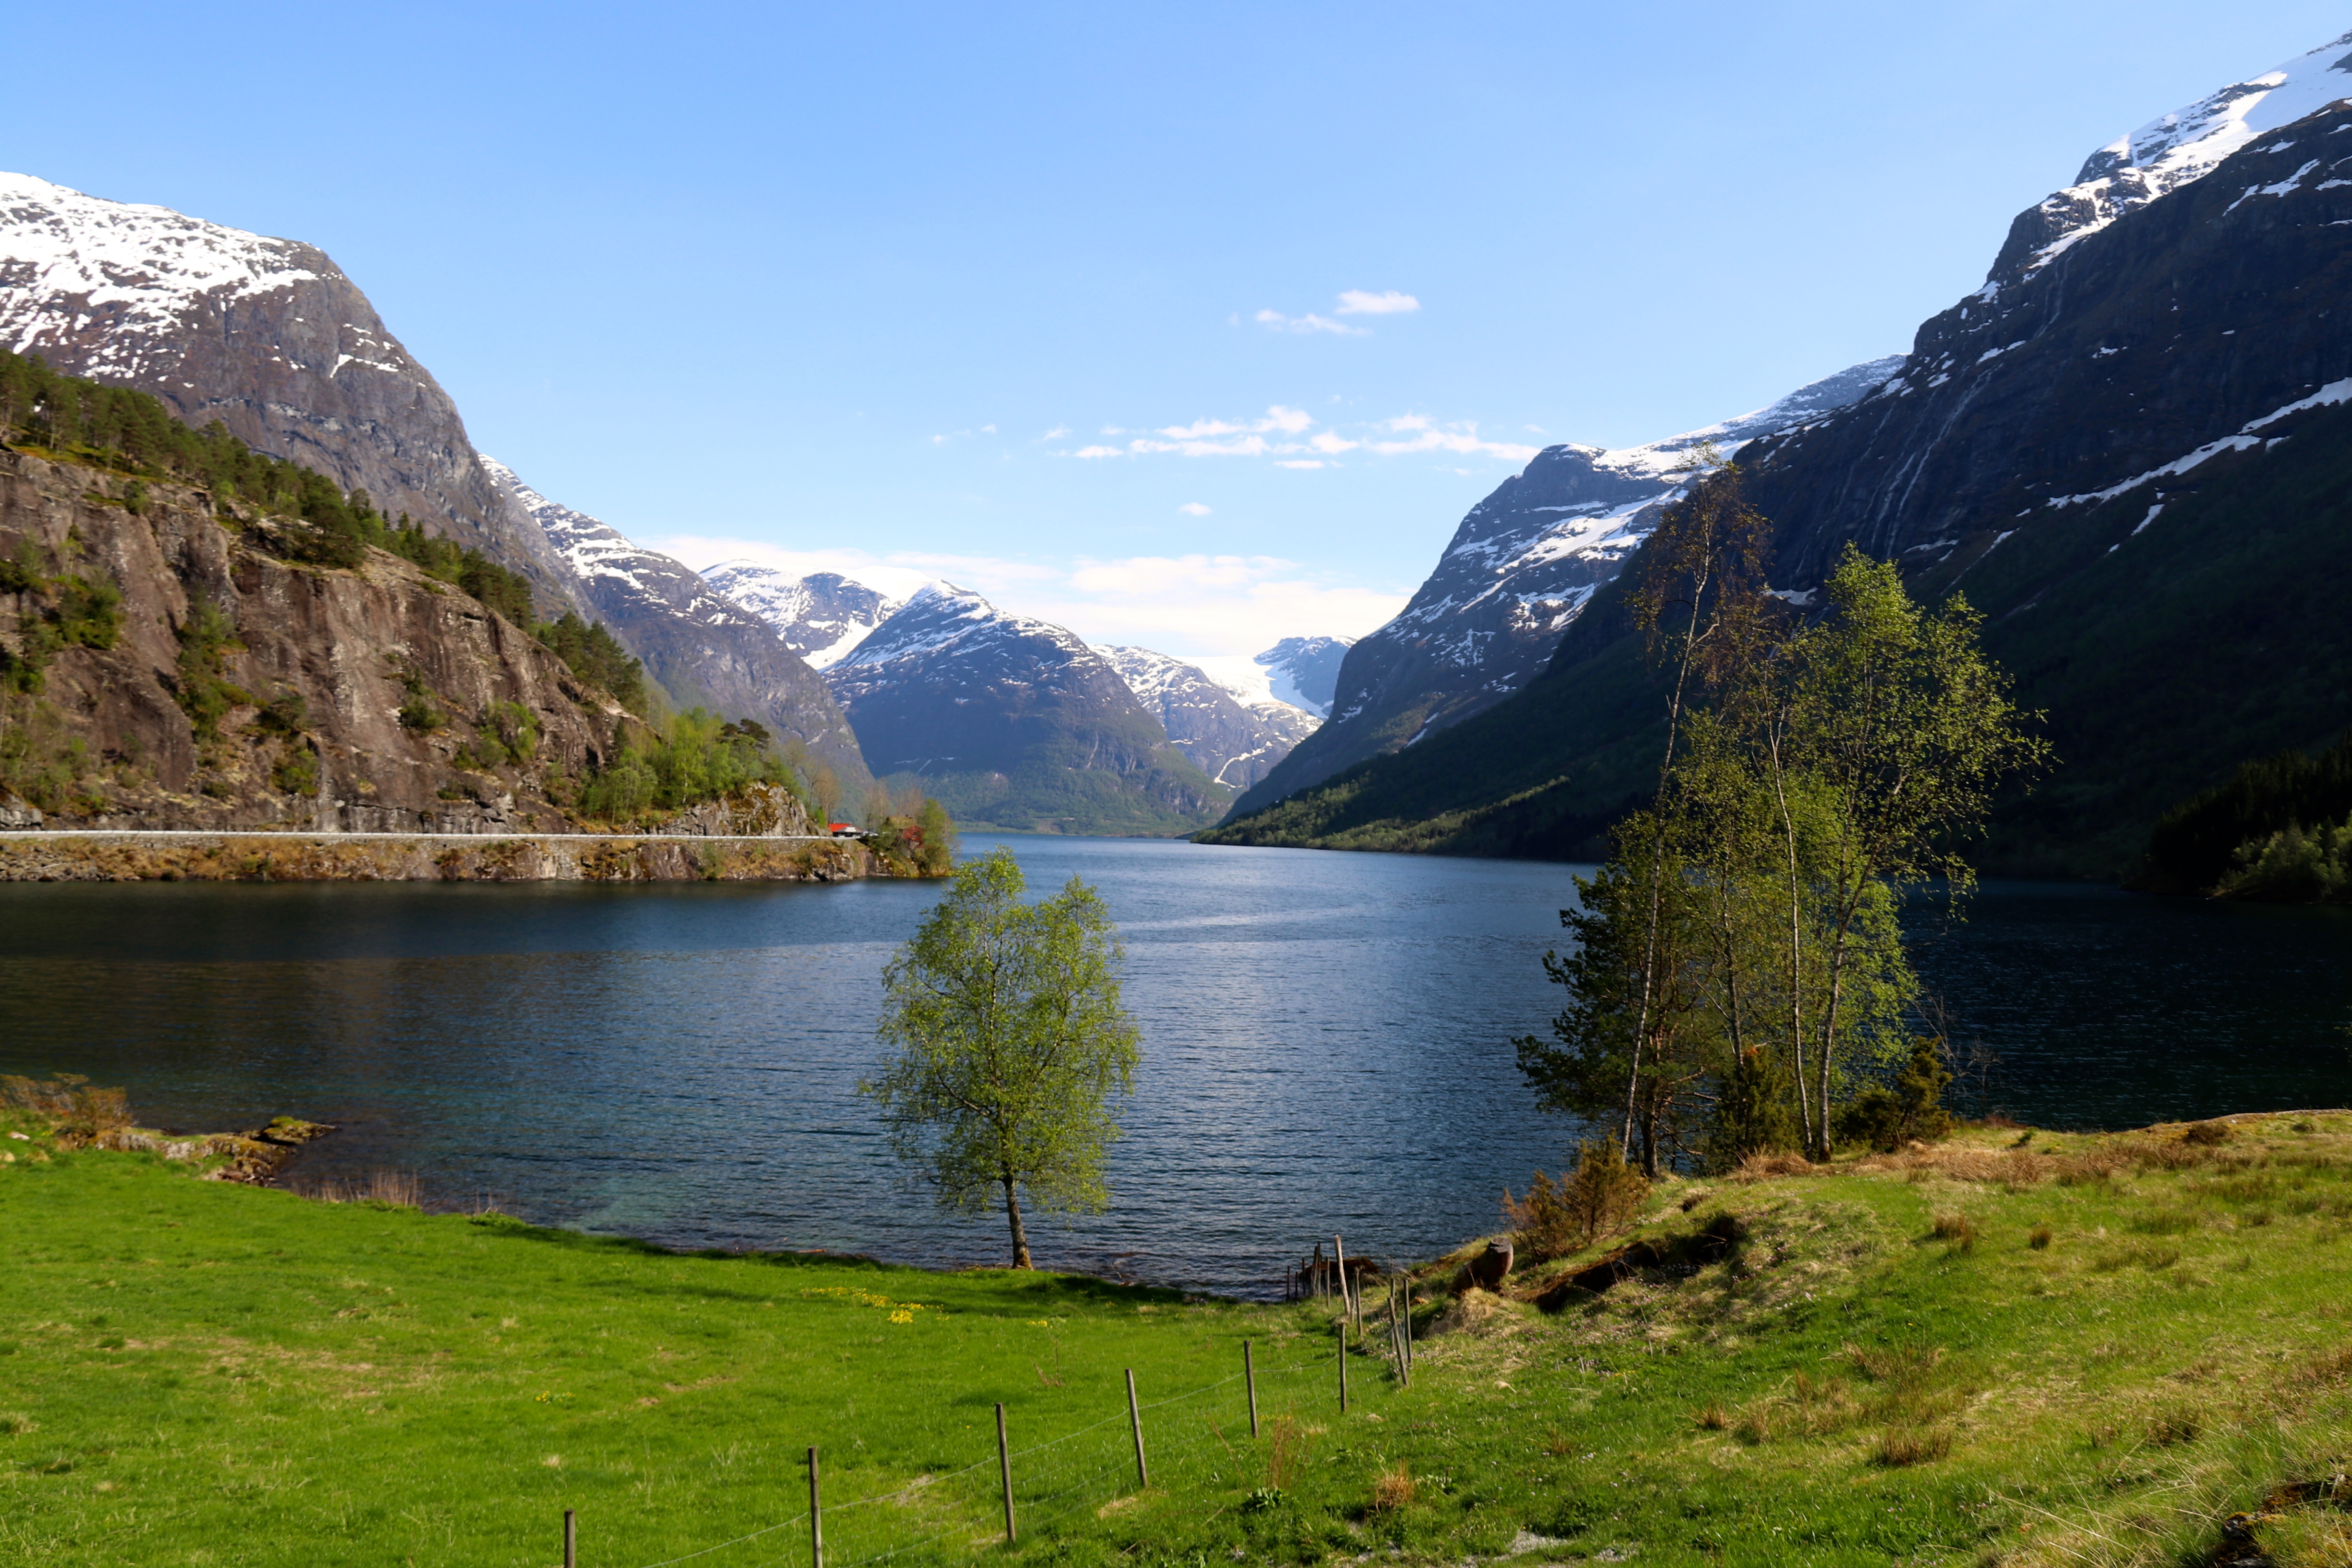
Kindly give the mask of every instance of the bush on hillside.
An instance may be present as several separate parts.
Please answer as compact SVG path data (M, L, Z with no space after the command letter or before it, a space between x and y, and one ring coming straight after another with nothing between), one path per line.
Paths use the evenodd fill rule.
M1634 1223L1650 1185L1638 1169L1627 1164L1616 1142L1604 1138L1581 1143L1577 1169L1556 1183L1540 1170L1534 1173L1526 1200L1515 1200L1507 1188L1503 1199L1504 1219L1514 1234L1514 1244L1532 1263L1570 1255Z
M1875 1083L1864 1089L1836 1112L1835 1130L1840 1142L1890 1153L1908 1141L1934 1141L1948 1135L1953 1121L1942 1102L1943 1091L1953 1077L1944 1059L1942 1041L1930 1038L1916 1040L1906 1062L1892 1086Z

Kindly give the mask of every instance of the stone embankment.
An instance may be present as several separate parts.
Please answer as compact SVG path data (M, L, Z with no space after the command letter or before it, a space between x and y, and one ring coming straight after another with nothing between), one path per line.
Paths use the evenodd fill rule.
M853 839L764 836L475 835L104 832L61 831L0 833L0 881L837 881L908 873Z

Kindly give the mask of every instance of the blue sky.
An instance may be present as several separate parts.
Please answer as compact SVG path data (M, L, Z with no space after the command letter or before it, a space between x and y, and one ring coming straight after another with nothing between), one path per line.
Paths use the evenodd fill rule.
M1370 630L1418 584L1465 510L1548 441L1630 445L1731 416L1856 361L1907 348L1916 324L1979 283L2014 213L2070 180L2093 147L2352 27L2352 6L2022 0L2015 4L812 6L112 5L102 46L78 25L18 29L0 166L325 247L457 398L477 442L546 493L700 565L745 552L902 583L941 574L1093 637L1197 655L1250 653L1284 635Z

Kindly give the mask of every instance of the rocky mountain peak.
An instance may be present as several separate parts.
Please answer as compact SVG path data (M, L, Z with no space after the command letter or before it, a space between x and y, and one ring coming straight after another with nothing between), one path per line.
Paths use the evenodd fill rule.
M2163 115L2092 153L2073 183L2017 216L1979 298L1988 300L2116 219L2208 175L2226 159L2260 138L2352 94L2352 32L2348 32L2269 71L2223 87L2197 102Z
M0 346L42 356L53 369L150 392L193 426L218 419L255 449L302 463L369 495L389 514L405 513L524 574L550 608L572 602L563 573L536 529L511 509L479 467L455 404L389 331L357 286L318 247L199 220L164 207L111 202L25 174L0 174Z
M706 568L702 574L712 585L774 627L788 647L815 669L826 669L845 658L905 603L837 573L824 572L800 575L750 561L734 560Z

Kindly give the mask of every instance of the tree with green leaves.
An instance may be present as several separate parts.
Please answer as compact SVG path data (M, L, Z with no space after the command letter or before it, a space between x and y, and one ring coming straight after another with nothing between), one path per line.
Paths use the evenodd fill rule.
M1867 960L1890 949L1900 962L1895 891L1903 886L1939 880L1956 900L1975 885L1964 842L1980 827L1998 787L2011 776L2046 766L2052 752L2009 696L2009 678L1980 648L1981 616L1958 593L1932 608L1911 599L1894 563L1874 561L1849 543L1826 584L1827 614L1786 643L1771 676L1780 737L1771 750L1776 785L1786 801L1790 773L1802 774L1822 805L1810 855L1799 855L1800 826L1784 806L1792 858L1816 899L1824 930L1826 994L1808 1031L1801 1006L1792 1010L1796 1034L1811 1037L1797 1057L1801 1097L1809 1063L1812 1080L1806 1131L1814 1154L1826 1158L1832 1141L1831 1095L1843 1030L1855 1017L1864 1030L1898 1005L1885 994L1865 994L1852 1007L1847 990L1909 978Z
M1120 1134L1115 1106L1129 1093L1140 1054L1138 1029L1121 1004L1119 973L1124 949L1099 894L1075 877L1054 899L1025 904L1024 875L1009 852L1001 848L963 865L937 908L884 970L885 1010L877 1033L894 1050L877 1077L859 1082L858 1093L878 1103L892 1147L951 1211L977 1212L1003 1200L1017 1269L1032 1266L1021 1200L1050 1212L1097 1212L1108 1203L1102 1170L1108 1147Z

